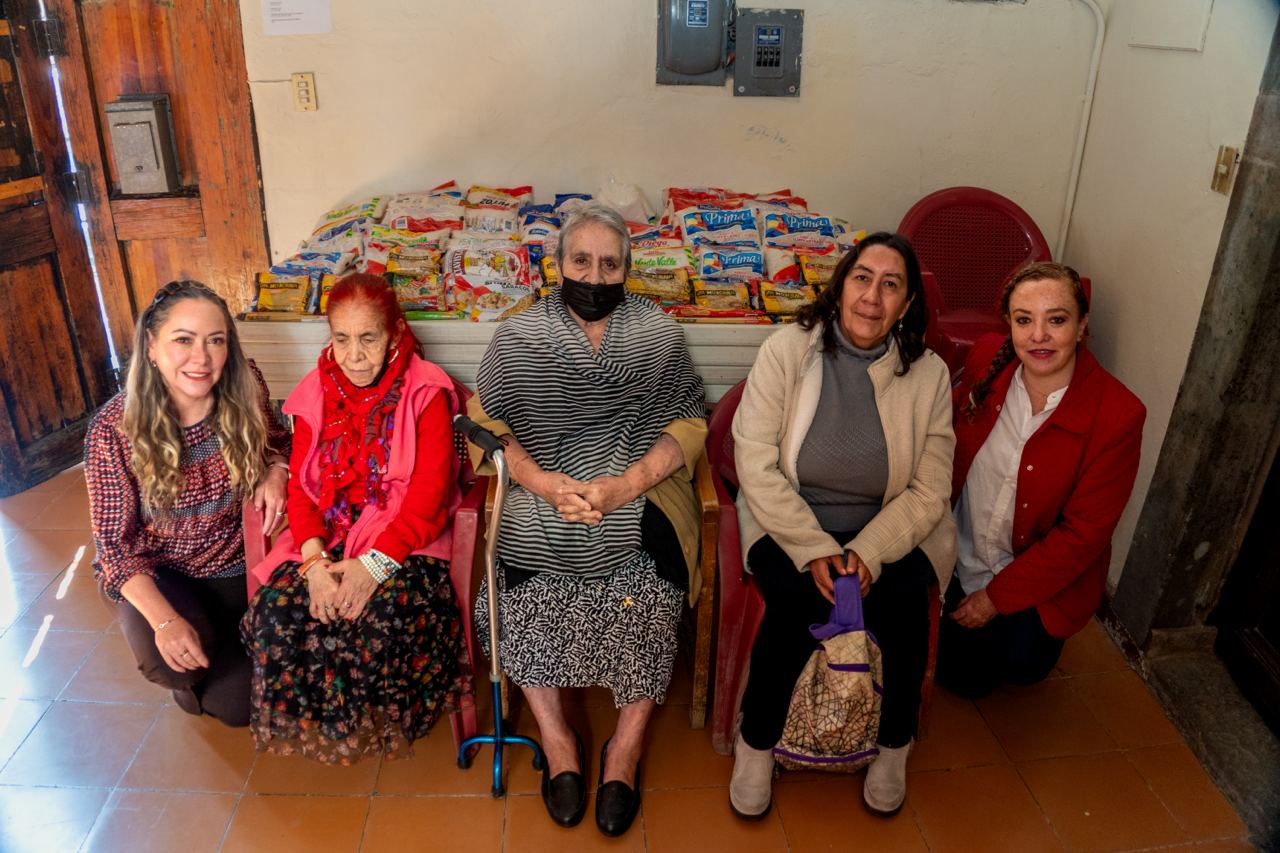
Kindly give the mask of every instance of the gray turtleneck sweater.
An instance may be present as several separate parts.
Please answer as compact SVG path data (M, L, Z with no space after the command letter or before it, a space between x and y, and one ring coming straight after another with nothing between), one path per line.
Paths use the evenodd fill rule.
M797 466L801 495L810 506L822 528L829 531L857 531L867 524L881 508L887 480L887 448L868 367L887 352L887 340L872 350L857 348L845 336L837 320L833 323L837 345L834 351L822 354L822 386L817 410L799 452Z

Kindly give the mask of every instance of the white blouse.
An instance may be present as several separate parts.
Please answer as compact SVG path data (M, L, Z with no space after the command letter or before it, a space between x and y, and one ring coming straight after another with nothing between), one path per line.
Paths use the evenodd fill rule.
M999 417L970 467L960 499L955 510L958 538L957 576L965 595L985 588L998 573L1013 560L1012 533L1018 472L1025 443L1047 420L1066 392L1066 386L1050 394L1042 411L1033 415L1030 399L1022 378L1022 365L1015 372L1003 406L997 406Z

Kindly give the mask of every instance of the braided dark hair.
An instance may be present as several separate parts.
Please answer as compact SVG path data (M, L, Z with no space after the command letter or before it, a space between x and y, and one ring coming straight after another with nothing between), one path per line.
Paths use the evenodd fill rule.
M822 352L833 352L837 348L834 325L839 322L841 299L848 274L864 250L872 246L881 245L893 250L903 258L906 273L907 297L910 301L906 312L899 322L894 324L890 332L897 345L901 368L894 373L899 376L906 375L912 363L924 354L926 348L924 338L928 317L920 265L908 238L902 235L881 231L866 236L839 261L827 286L822 289L815 301L803 307L797 314L797 323L802 329L811 330L821 322L823 329Z
M1069 285L1081 319L1089 315L1089 302L1079 275L1073 268L1054 262L1038 262L1026 266L1013 276L1003 289L1000 301L1001 316L1009 323L1011 297L1018 286L1024 282L1035 280L1055 280ZM972 421L985 400L996 377L1016 358L1016 352L1010 334L996 352L985 374L972 387L962 411L968 420Z

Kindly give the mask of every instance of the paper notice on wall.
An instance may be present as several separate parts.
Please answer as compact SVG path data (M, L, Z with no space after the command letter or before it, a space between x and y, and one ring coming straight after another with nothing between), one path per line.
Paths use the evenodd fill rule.
M266 36L302 35L328 33L332 30L331 17L331 0L261 0L263 31Z

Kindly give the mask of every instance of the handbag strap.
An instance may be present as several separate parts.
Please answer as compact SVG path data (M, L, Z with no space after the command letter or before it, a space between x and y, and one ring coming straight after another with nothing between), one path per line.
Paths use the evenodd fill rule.
M858 575L840 575L834 580L835 602L827 624L815 624L810 627L810 632L816 640L821 641L841 634L865 629L862 608L862 599Z

